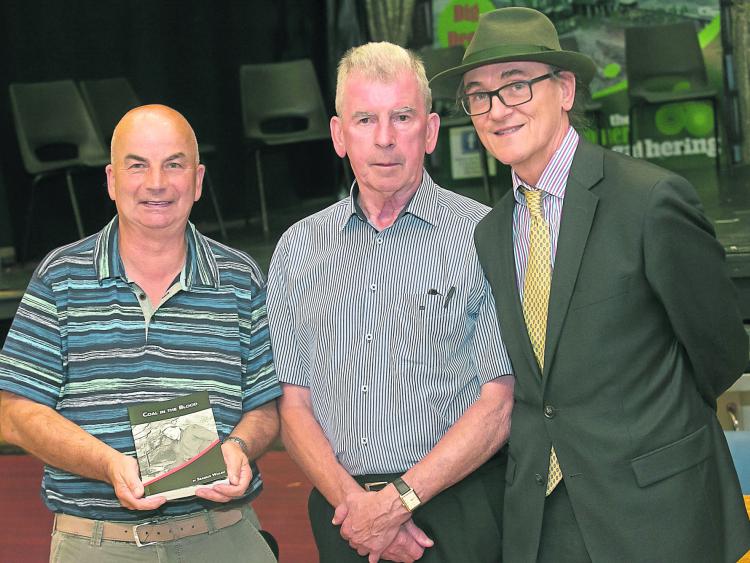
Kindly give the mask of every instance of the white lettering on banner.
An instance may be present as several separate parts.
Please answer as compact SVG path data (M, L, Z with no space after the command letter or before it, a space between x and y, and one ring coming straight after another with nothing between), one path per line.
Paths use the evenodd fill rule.
M715 159L717 152L716 141L714 137L708 138L695 138L687 137L683 139L667 141L654 141L651 139L646 139L638 140L633 146L633 152L632 156L636 158L666 158L676 156L685 156L704 155ZM614 151L626 154L630 154L630 150L628 145L615 145L610 148Z

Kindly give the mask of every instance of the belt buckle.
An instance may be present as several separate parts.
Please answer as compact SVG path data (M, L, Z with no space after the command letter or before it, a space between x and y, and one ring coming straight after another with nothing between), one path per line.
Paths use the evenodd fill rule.
M138 548L155 544L159 542L154 541L150 542L141 542L141 541L138 535L138 527L146 525L158 524L158 520L153 520L134 525L132 530L135 542Z
M376 482L363 483L365 484L363 486L367 492L374 492L379 491L390 483L386 481L380 481Z

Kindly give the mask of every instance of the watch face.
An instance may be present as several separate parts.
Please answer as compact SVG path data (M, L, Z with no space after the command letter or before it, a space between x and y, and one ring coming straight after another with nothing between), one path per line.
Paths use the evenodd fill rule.
M411 512L421 504L420 500L414 491L410 489L407 493L401 495L401 499L406 509Z

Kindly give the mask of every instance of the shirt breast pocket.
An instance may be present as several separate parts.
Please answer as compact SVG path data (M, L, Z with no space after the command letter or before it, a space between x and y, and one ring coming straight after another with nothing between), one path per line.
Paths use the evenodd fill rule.
M403 362L412 364L429 365L433 368L439 368L451 352L451 344L456 334L460 332L461 309L457 299L453 299L446 308L444 297L440 295L419 294L404 296L396 302L393 317L395 325L392 333L391 348L392 359L397 363Z

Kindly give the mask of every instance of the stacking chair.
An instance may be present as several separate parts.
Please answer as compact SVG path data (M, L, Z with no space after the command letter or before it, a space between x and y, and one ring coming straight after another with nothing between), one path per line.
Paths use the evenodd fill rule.
M27 172L33 176L32 180L23 250L25 260L31 233L35 192L41 180L55 174L63 174L66 180L68 192L79 237L84 238L85 232L73 180L73 171L83 167L103 167L109 160L108 152L99 139L90 116L75 84L71 79L51 82L11 84L9 88L12 110L22 161Z
M79 83L83 96L103 145L109 147L114 128L126 112L142 104L128 79L124 77L84 80ZM223 242L227 242L227 234L217 197L207 169L204 180L214 211ZM214 154L216 150L214 146L209 144L199 143L199 153L203 156Z
M326 111L313 64L308 58L289 62L242 65L239 70L244 137L248 146L254 153L260 202L261 219L264 236L268 237L270 231L262 166L261 152L264 146L276 146L330 139L329 117Z
M447 86L443 83L432 89L433 107L441 114L441 127L451 127L471 125L471 120L457 104L458 84L458 78L455 87ZM429 79L446 69L455 67L461 64L465 50L462 44L450 47L440 48L424 47L418 52L424 64L427 77ZM488 205L493 205L486 149L477 137L483 186ZM447 111L439 111L445 107Z
M632 155L637 126L635 121L638 111L646 106L700 100L709 100L712 108L714 138L716 145L716 168L718 173L720 168L717 93L708 83L705 65L694 24L690 21L645 27L630 27L625 29L625 57L628 80L629 115L629 144Z

